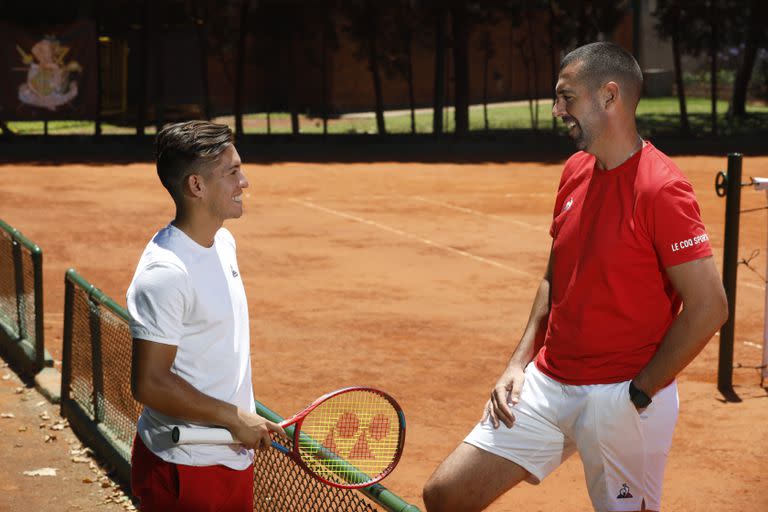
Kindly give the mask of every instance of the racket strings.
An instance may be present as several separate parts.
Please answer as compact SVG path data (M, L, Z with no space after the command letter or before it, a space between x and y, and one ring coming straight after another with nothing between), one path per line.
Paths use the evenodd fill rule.
M363 390L356 390L332 397L319 405L306 416L302 424L299 440L299 454L307 466L318 475L334 482L341 478L342 483L359 484L375 480L390 471L400 452L402 443L400 419L398 412L386 398L374 392Z

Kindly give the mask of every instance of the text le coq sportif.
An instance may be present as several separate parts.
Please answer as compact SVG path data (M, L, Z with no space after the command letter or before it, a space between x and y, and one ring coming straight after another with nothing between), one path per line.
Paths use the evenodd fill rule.
M709 240L708 235L705 233L695 237L682 240L671 244L671 248L674 253L680 250L700 244Z

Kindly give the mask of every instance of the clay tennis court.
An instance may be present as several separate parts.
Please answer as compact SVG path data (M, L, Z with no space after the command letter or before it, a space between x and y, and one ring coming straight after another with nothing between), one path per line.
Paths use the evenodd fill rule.
M239 263L249 299L254 383L257 397L283 415L291 414L320 394L347 385L371 385L388 391L402 403L408 423L406 450L400 465L384 483L406 500L421 507L421 485L479 418L484 402L522 332L550 245L548 225L562 165L521 162L502 164L299 164L247 165L248 181L244 218L226 223L237 239ZM150 163L123 165L0 166L0 216L41 246L44 252L46 346L58 362L61 358L64 271L71 266L122 305L139 255L149 238L173 216L172 206ZM664 493L665 511L768 510L768 478L765 473L768 450L768 397L754 368L735 369L734 382L742 403L724 403L716 388L718 336L680 377L681 413L667 470ZM503 497L490 510L592 511L576 456L537 487L523 484ZM760 365L765 285L761 278L742 265L739 269L735 361L746 367ZM726 158L679 157L675 160L695 186L720 270L725 200L714 196L714 174L726 166ZM766 212L743 214L739 257L762 250L750 264L765 276ZM744 176L768 176L768 157L744 159ZM767 205L764 193L743 189L742 209Z

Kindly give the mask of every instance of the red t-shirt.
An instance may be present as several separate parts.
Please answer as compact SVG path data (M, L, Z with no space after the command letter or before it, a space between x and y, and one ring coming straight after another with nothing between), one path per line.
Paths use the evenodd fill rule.
M563 383L577 385L619 382L633 378L650 360L680 310L681 300L669 281L665 268L712 255L711 249L691 185L672 161L647 142L644 148L612 171L599 169L594 156L584 152L575 153L566 163L558 191L550 233L553 238L552 258L551 307L544 344L536 357L536 364L542 372Z

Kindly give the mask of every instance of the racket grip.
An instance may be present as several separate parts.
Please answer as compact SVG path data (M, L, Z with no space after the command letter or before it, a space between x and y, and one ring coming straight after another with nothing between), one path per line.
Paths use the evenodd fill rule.
M291 450L284 446L279 443L272 441L271 443L273 447L285 454L289 454Z
M238 442L227 429L219 428L205 428L205 429L181 427L175 426L172 431L172 439L175 444L209 444L220 445L237 444Z

